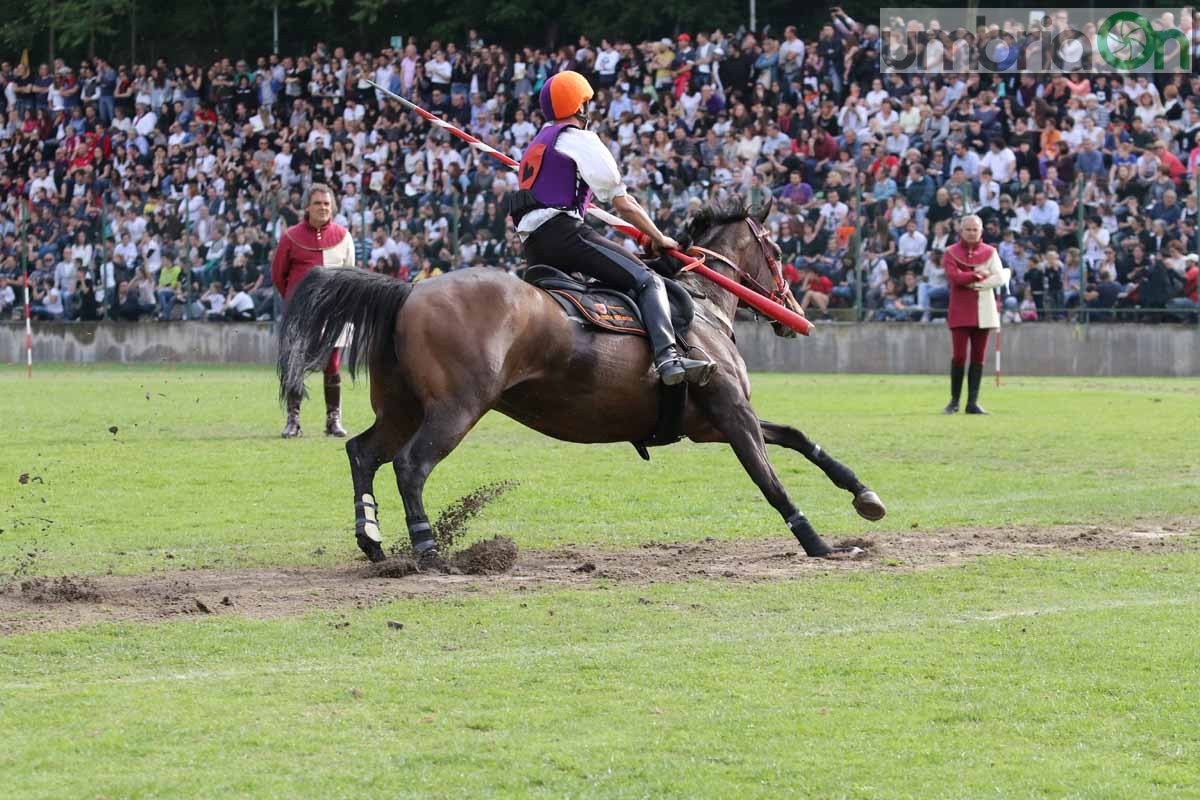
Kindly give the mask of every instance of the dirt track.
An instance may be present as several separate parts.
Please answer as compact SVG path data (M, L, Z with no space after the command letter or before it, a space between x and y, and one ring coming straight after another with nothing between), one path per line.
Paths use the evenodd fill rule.
M292 568L184 571L132 577L34 578L11 582L0 594L0 635L68 628L96 622L156 622L182 617L233 614L255 618L290 616L317 609L363 607L398 598L439 597L484 591L519 591L586 587L598 584L641 584L707 578L746 582L794 580L829 573L864 570L908 570L957 564L983 556L1064 554L1103 550L1158 552L1197 547L1199 527L1183 524L1127 529L1092 526L1070 526L1047 529L969 529L926 533L919 531L878 533L861 543L868 548L864 558L852 562L804 559L795 543L780 539L648 544L635 549L609 550L579 547L519 553L515 567L501 575L479 576L420 573L398 578L378 577L377 569L361 562L338 568Z

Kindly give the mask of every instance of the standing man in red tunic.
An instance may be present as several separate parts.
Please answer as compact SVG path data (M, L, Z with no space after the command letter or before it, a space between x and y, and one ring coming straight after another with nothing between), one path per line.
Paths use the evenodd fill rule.
M309 188L304 221L286 230L282 237L272 263L272 278L285 303L312 267L355 267L355 252L352 238L345 228L333 222L334 194L326 184L315 183ZM326 435L345 437L346 433L341 424L340 403L340 350L348 345L351 332L348 328L341 335L324 370L324 393L326 405ZM302 435L299 418L302 396L297 394L287 398L287 420L281 437L292 438Z
M947 249L943 259L943 265L950 290L947 320L953 343L951 367L951 400L944 410L946 414L958 413L964 372L968 382L968 401L964 411L968 414L988 414L978 403L984 361L990 331L1001 326L993 289L1008 284L1011 272L1002 265L996 249L982 241L982 222L978 216L968 215L962 219L959 241ZM968 368L968 344L970 348L970 364Z

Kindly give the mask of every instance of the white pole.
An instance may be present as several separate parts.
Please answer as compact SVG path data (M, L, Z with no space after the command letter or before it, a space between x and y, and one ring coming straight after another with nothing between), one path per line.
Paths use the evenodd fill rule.
M30 302L29 277L27 271L24 276L25 327L26 335L27 361L27 378L32 378L32 334L31 321Z
M751 32L755 32L757 29L756 6L756 0L749 0L749 8L750 22L749 26Z
M278 2L275 2L273 8L273 53L278 54L279 52L279 9Z

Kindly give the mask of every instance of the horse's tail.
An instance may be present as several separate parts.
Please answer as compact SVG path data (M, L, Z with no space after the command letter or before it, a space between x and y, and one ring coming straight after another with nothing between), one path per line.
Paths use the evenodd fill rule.
M279 339L278 369L281 399L304 392L304 378L308 372L323 369L345 326L353 325L352 341L343 361L354 378L361 364L370 364L376 356L393 349L395 319L411 291L411 285L381 274L353 268L313 268L304 278L287 303Z

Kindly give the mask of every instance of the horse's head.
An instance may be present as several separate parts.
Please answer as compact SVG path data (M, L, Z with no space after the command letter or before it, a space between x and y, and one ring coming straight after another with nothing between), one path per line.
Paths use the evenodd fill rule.
M716 254L719 258L708 258L706 265L738 281L743 285L803 316L803 312L793 296L782 271L780 248L771 238L766 222L772 206L771 200L757 207L750 207L741 196L734 195L730 200L705 207L688 223L686 238L694 245ZM792 338L797 332L777 322L772 322L775 334Z

